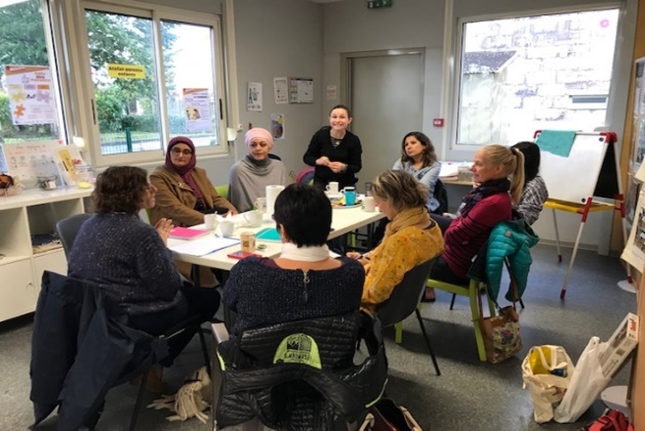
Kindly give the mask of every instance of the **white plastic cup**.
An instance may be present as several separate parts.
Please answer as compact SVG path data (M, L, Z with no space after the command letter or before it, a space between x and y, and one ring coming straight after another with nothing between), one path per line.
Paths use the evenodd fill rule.
M204 217L204 221L206 229L211 231L216 229L218 224L218 222L215 214L205 214Z
M229 220L224 220L219 225L222 236L227 237L229 237L233 235L235 224L233 221Z
M375 207L375 202L374 197L370 196L366 196L363 200L363 203L364 211L369 212L375 212L376 208Z
M332 194L338 194L339 192L339 183L337 182L329 182L326 188L327 191Z

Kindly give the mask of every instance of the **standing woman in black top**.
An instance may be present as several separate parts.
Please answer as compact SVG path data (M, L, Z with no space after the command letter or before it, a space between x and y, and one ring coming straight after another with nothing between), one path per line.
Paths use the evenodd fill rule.
M354 186L358 180L354 175L361 170L362 164L361 159L362 149L360 139L346 129L352 121L352 113L345 105L338 105L331 109L329 116L330 126L321 128L312 138L303 159L307 165L315 167L314 184L324 189L330 181L338 181L340 189L349 186Z

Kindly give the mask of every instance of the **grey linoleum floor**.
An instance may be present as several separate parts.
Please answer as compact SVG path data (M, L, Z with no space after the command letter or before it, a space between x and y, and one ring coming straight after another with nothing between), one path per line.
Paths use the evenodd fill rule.
M521 325L524 348L517 357L496 365L479 362L466 297L458 298L454 311L448 309L450 295L439 291L437 303L423 305L422 313L439 361L442 376L436 377L416 320L410 317L404 324L403 344L393 344L391 330L386 333L387 352L390 365L388 395L411 410L424 429L444 431L461 430L540 430L545 431L576 430L602 413L604 406L599 400L576 424L535 424L532 415L532 406L528 392L522 389L521 362L530 346L544 344L563 345L575 362L591 336L597 335L606 340L628 311L635 311L635 295L619 290L616 281L626 278L623 267L617 258L607 258L590 251L580 251L570 282L566 301L558 299L569 255L558 265L554 247L539 245L533 249L534 262L524 300L526 307L521 313ZM0 324L0 431L26 430L33 418L29 398L30 381L28 371L30 355L31 315ZM124 385L108 392L106 410L97 427L100 431L126 430L136 395L135 386ZM211 430L210 426L193 419L186 422L167 422L167 412L146 410L140 416L138 430ZM200 365L199 342L195 339L170 370L166 370L165 379L171 387L177 387L185 376ZM627 384L629 367L625 367L611 384ZM56 430L55 414L37 429Z

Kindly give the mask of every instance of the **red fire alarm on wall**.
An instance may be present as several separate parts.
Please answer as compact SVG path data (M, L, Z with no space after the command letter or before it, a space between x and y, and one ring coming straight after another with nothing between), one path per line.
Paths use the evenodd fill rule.
M436 127L443 127L444 125L444 119L442 118L437 118L433 119L433 126Z

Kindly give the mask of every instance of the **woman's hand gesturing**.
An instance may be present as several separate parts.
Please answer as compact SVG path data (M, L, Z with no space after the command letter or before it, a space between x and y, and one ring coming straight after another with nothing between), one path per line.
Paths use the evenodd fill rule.
M161 218L154 226L161 238L165 245L167 243L170 231L174 228L174 226L171 219Z

